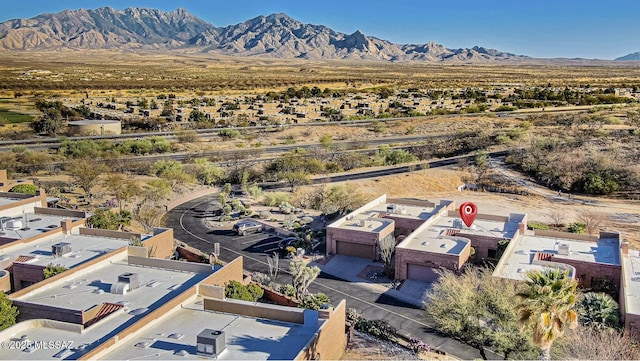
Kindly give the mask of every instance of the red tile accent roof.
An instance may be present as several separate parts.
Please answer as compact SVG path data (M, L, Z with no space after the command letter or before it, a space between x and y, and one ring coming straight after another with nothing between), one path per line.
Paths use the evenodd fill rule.
M119 304L106 302L102 304L100 309L93 318L87 321L84 325L85 329L86 328L94 324L116 311L124 307L123 305Z
M31 260L35 259L35 257L29 256L19 256L13 261L16 262L27 262Z

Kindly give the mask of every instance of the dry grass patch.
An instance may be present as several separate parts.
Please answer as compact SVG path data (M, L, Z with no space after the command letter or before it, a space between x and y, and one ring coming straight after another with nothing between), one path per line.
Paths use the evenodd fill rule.
M405 174L386 176L373 179L369 179L356 181L349 181L358 183L362 191L373 198L386 193L388 197L394 198L398 197L415 198L422 198L427 199L439 194L449 194L453 192L457 192L457 187L463 184L462 178L467 172L449 169L432 169Z

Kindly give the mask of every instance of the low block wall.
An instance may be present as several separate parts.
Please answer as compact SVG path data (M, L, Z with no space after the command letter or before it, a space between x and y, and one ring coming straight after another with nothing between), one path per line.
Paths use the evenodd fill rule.
M174 200L170 202L165 205L165 209L167 212L180 205L184 203L200 197L212 194L219 192L219 188L211 187L194 192Z
M296 356L295 360L337 360L341 359L347 344L347 339L345 330L346 318L346 301L342 300L328 315L328 317L323 317L324 321L316 337Z
M83 310L68 309L23 301L17 300L12 301L16 307L17 306L20 313L19 314L18 321L33 319L46 319L82 325L84 321L83 316Z
M139 233L133 233L110 230L107 230L95 228L79 228L79 234L83 235L110 238L125 239L140 238L143 236Z
M304 324L304 310L299 308L286 307L239 300L228 299L224 300L210 299L204 298L204 309L208 310L242 315L257 318L263 318L276 320L293 323Z
M589 235L573 233L556 231L552 230L534 230L534 235L538 236L556 238L562 238L582 241L593 242L597 242L598 238L597 236L593 236Z
M227 282L234 280L242 283L244 278L243 269L243 258L240 256L223 266L222 268L216 269L214 273L199 283L202 285L209 285L220 286L224 287Z
M72 210L53 208L35 207L34 210L36 214L45 214L64 217L67 216L73 218L87 218L87 213L83 211Z
M275 303L279 305L290 307L297 307L300 305L294 299L289 298L284 295L270 289L263 288L264 292L264 297L270 301Z
M154 258L128 256L128 263L132 265L136 265L150 267L159 268L196 273L213 273L213 266L209 264L204 264L170 260Z

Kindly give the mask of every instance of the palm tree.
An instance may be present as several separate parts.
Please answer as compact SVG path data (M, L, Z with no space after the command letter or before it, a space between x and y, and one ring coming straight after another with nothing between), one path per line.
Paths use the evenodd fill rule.
M586 326L592 327L598 330L603 330L608 328L617 329L620 327L620 313L618 304L611 296L605 293L593 292L584 294L579 303L578 310L580 323Z
M577 301L576 291L578 283L575 279L569 277L568 272L558 269L552 269L544 271L532 271L527 274L529 279L526 283L526 290L517 294L521 301L517 308L519 315L519 321L522 326L532 326L532 340L540 349L540 360L550 360L550 350L553 342L567 330L577 327L577 313L574 309Z

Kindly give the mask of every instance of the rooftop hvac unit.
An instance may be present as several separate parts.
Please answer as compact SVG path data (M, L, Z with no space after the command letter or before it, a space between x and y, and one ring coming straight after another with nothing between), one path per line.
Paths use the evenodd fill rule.
M61 257L72 252L71 245L71 243L65 242L58 242L60 243L53 244L52 247L52 253L53 257Z
M358 226L359 225L361 227L365 227L366 225L366 221L364 220L359 220Z
M131 273L127 272L122 274L118 276L118 282L126 283L129 284L129 290L133 290L139 287L139 277L137 273Z
M567 256L569 255L569 245L567 244L559 244L558 247L558 255L562 255Z
M212 358L216 358L226 348L224 331L208 329L204 329L202 332L197 335L197 355Z
M390 204L392 205L387 205L387 213L396 213L396 212L398 208L396 205Z
M115 294L121 295L125 295L130 289L130 285L127 283L121 282L117 282L113 284L112 284L110 288L110 293Z
M8 229L18 229L23 227L23 222L20 220L12 220L4 223L5 227Z

